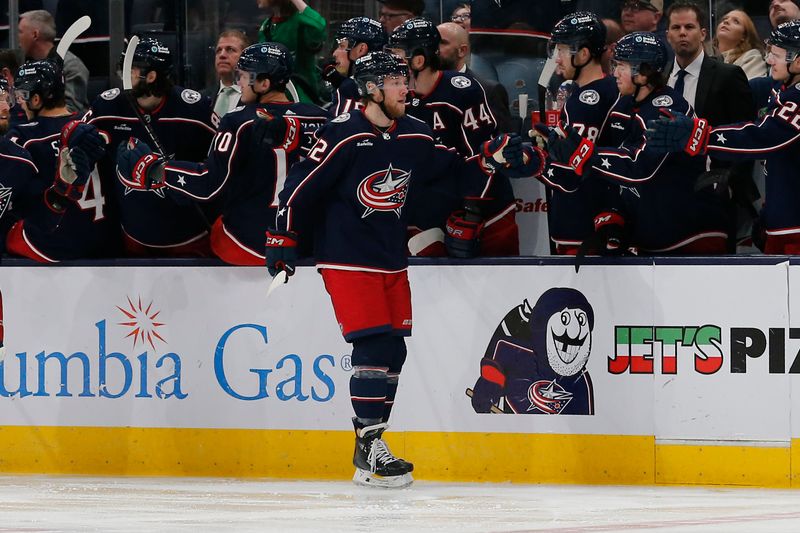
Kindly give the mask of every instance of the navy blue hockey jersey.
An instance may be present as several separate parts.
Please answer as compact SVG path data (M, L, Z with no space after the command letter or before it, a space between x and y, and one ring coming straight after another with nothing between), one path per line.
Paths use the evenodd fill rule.
M479 152L481 144L490 138L496 131L497 125L488 104L485 92L480 84L470 76L455 71L440 71L438 80L430 94L422 95L408 91L406 113L425 122L432 129L436 142L455 149L466 158Z
M561 113L561 121L564 125L572 127L580 134L600 146L618 146L622 140L622 130L612 128L611 111L619 105L620 97L615 78L607 76L591 82L582 87L575 87L566 101ZM601 211L607 208L610 192L615 186L601 180L587 180L582 183L574 193L567 193L554 186L549 204L548 217L550 239L557 244L569 246L577 246L593 232L593 217ZM542 180L547 185L548 166L542 176Z
M64 213L57 213L50 209L44 201L34 202L31 209L24 216L25 238L40 254L54 260L60 260L113 255L118 221L113 203L107 197L108 189L102 185L96 170L91 173L81 198L75 202L66 200ZM74 114L60 117L40 117L33 121L18 126L9 132L8 136L30 151L33 159L39 169L38 186L42 192L53 184L57 165L57 157L60 146L60 132L64 125L75 118Z
M292 167L280 196L280 206L276 220L277 229L294 229L299 221L320 215L321 220L315 231L314 255L320 268L326 268L383 272L397 272L407 268L406 209L411 201L410 192L441 174L460 175L467 196L481 196L487 193L491 179L482 169L477 157L466 161L455 151L435 144L430 128L419 120L406 116L396 120L385 132L377 128L358 110L335 118L319 131L318 140L305 160Z
M797 170L800 166L800 151L797 146L800 135L800 84L783 88L771 99L765 116L758 122L749 122L712 128L709 140L707 154L717 159L740 160L751 160L766 159L766 199L762 215L762 222L768 234L776 236L800 233L800 182L797 178Z
M37 178L38 169L32 160L28 152L6 138L1 138L0 143L0 253L5 252L5 241L6 235L13 224L24 217L31 209L35 205L42 202L42 191Z
M347 113L354 109L359 109L364 108L358 90L358 86L352 78L348 77L342 83L333 93L329 110L330 117L334 118L344 113Z
M620 186L620 206L630 230L631 244L646 252L668 252L705 237L726 237L728 222L722 202L716 194L705 190L695 191L696 180L705 170L705 156L691 157L684 153L662 154L648 150L645 135L646 121L659 118L661 107L691 115L695 113L684 99L667 86L651 94L635 106L626 125L625 140L619 147L597 147L589 163L591 168L584 170L584 179L602 178ZM555 162L548 170L548 179L564 190L576 190L581 179ZM612 121L621 123L626 110L617 113L622 101L612 113Z
M263 256L265 231L275 219L279 193L283 187L288 170L313 146L315 133L328 119L324 110L311 104L274 102L266 104L254 104L238 107L224 116L212 144L209 155L204 163L171 160L165 167L165 180L168 188L193 200L206 201L223 196L222 216L225 228L237 241L245 246L255 255ZM276 116L294 116L300 120L303 131L303 140L300 149L290 153L280 147L256 146L252 137L252 126L259 107Z
M111 139L105 157L98 162L98 169L103 185L113 187L119 206L122 229L128 237L141 244L157 247L170 247L190 242L207 234L209 223L216 215L213 205L206 212L200 211L188 197L165 188L147 191L138 191L127 188L116 176L116 157L118 144L135 136L155 149L126 97L117 89L110 89L99 96L93 103L83 120L108 133ZM195 91L175 86L157 109L145 114L168 155L181 160L202 161L206 158L215 130L211 124L212 110L210 100Z
M23 123L11 128L6 135L9 139L28 151L39 169L39 178L43 190L54 182L60 145L60 137L61 129L69 122L76 119L75 113L56 117L39 117L29 122Z

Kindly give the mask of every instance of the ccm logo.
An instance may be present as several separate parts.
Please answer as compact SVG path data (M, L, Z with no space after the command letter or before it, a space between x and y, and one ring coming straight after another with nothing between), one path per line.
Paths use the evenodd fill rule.
M266 245L269 246L284 246L285 242L285 238L272 237L268 237L266 241Z
M702 139L704 138L707 126L707 121L704 119L699 119L696 127L692 133L692 138L689 144L689 151L693 154L699 153L700 148Z
M282 147L285 150L289 150L294 146L298 133L298 121L295 119L286 119L288 126L286 137Z
M153 160L158 158L153 154L147 154L140 159L135 168L135 172L140 175L144 173L146 169Z

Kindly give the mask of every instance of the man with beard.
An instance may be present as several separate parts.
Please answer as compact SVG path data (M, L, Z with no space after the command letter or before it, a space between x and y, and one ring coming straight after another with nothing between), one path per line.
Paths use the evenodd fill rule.
M439 51L441 37L437 28L428 19L416 18L404 22L390 35L387 47L396 55L406 60L409 68L408 114L426 123L432 130L436 141L459 152L463 157L471 157L478 153L483 142L491 138L497 127L484 91L480 84L461 73L441 70ZM411 225L412 239L409 244L412 255L441 255L444 250L435 242L441 242L447 217L457 207L463 194L459 189L460 185L453 175L442 175L435 183L412 189L410 193L419 197L419 201L412 202ZM475 205L484 224L481 230L479 254L486 256L511 256L519 254L518 230L515 219L515 202L510 183L505 175L499 174L491 182L487 200ZM435 246L420 246L420 239L424 239L423 244L431 242Z
M392 455L382 438L394 403L400 373L406 358L405 336L412 334L411 298L407 270L405 206L412 201L409 191L442 173L454 173L474 191L485 191L486 181L501 158L519 165L522 158L519 148L506 136L487 142L481 151L487 156L466 161L454 151L436 145L430 128L420 121L405 115L407 88L407 66L397 57L385 52L373 52L355 61L355 74L364 107L338 117L322 128L308 158L292 168L281 193L275 227L267 231L266 262L270 274L294 274L298 236L295 230L298 223L314 214L321 216L320 230L315 233L315 258L345 340L353 344L350 388L356 444L353 460L356 470L354 482L368 486L401 487L411 484L413 464ZM450 218L454 228L449 237L461 241L453 246L474 246L478 227L470 222L468 213L461 211Z
M101 130L108 132L110 139L106 156L98 163L98 171L103 184L114 185L119 206L125 253L133 257L205 257L211 255L209 240L210 222L216 218L217 206L213 204L198 205L183 194L164 188L145 190L133 188L123 179L116 179L116 158L118 146L133 137L151 142L132 108L129 100L117 89L109 89L97 98L83 120ZM187 161L204 161L215 131L212 125L211 101L195 91L175 86L171 80L173 64L171 51L157 39L146 37L141 39L134 53L132 73L132 90L136 104L160 140L166 153L161 155Z
M0 137L0 184L0 253L6 252L6 236L11 227L27 213L35 202L42 202L42 191L37 178L38 169L31 159L30 154L5 136L9 126L12 97L8 83L4 78L0 78Z
M332 54L332 60L323 68L323 77L335 87L329 111L332 119L361 105L357 84L352 78L354 61L372 51L381 51L385 45L387 40L385 32L380 22L364 17L356 17L343 22L336 34L336 47Z
M567 99L561 112L560 121L562 126L573 128L582 136L602 146L615 146L622 140L619 133L626 109L619 105L620 97L615 79L604 74L601 61L605 47L606 27L593 13L579 12L567 15L555 25L550 38L550 53L565 79L573 81L571 94ZM549 181L547 177L562 172L573 172L554 162L548 160L548 166L540 179L553 190L548 212L549 234L559 255L575 255L588 238L597 243L587 242L586 250L592 253L605 253L616 251L619 245L622 221L617 213L612 211L614 198L619 196L618 188L602 181L590 180L581 183L576 191L566 192L558 187L558 180ZM618 114L612 118L613 109Z
M472 78L484 88L491 111L496 120L499 132L511 132L519 129L514 127L511 117L508 92L504 86L497 81L490 80L479 77L469 68L468 63L470 55L469 37L467 31L460 25L454 22L441 23L437 28L441 36L439 51L441 65L442 69L460 72Z
M785 22L798 19L800 18L800 4L795 0L771 0L769 4L769 19L772 26L774 28Z
M214 223L211 232L211 248L216 255L229 264L264 266L263 243L264 233L275 217L278 200L287 172L310 149L315 131L326 122L328 117L322 109L311 104L290 102L285 95L285 89L292 72L293 62L289 50L280 43L260 43L249 47L242 52L236 67L236 78L244 105L225 115L214 138L208 158L202 163L165 159L161 154L154 154L145 141L137 139L121 144L118 153L118 175L133 191L164 190L173 195L186 197L188 201L206 202L222 198L221 216Z
M60 260L94 256L102 253L112 234L116 221L107 205L104 209L103 189L95 175L89 176L90 168L101 154L104 140L96 130L88 133L82 127L76 136L76 122L65 106L65 88L60 63L44 60L25 63L17 72L15 94L29 121L9 131L7 137L30 152L38 171L32 189L45 194L43 202L35 202L10 232L7 245L9 252L43 262L56 262ZM64 154L65 150L76 148L75 154Z

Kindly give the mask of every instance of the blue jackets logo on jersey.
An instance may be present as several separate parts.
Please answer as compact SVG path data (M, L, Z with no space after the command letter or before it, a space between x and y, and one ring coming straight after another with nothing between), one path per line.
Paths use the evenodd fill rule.
M481 374L473 389L467 389L467 395L471 397L473 409L479 413L560 414L594 414L593 386L586 366L591 353L594 318L593 308L583 294L572 288L552 288L544 292L532 308L527 300L509 311L495 330L481 361Z
M361 218L365 218L376 211L383 212L393 211L399 218L406 199L411 172L393 168L391 163L388 168L369 175L358 185L357 196L360 203L366 208Z

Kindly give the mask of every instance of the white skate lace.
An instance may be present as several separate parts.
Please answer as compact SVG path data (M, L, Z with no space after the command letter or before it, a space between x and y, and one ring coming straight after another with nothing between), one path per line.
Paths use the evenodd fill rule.
M378 461L380 461L381 465L386 465L397 460L397 458L392 455L384 441L380 438L376 438L372 442L368 459L372 473L375 473Z

